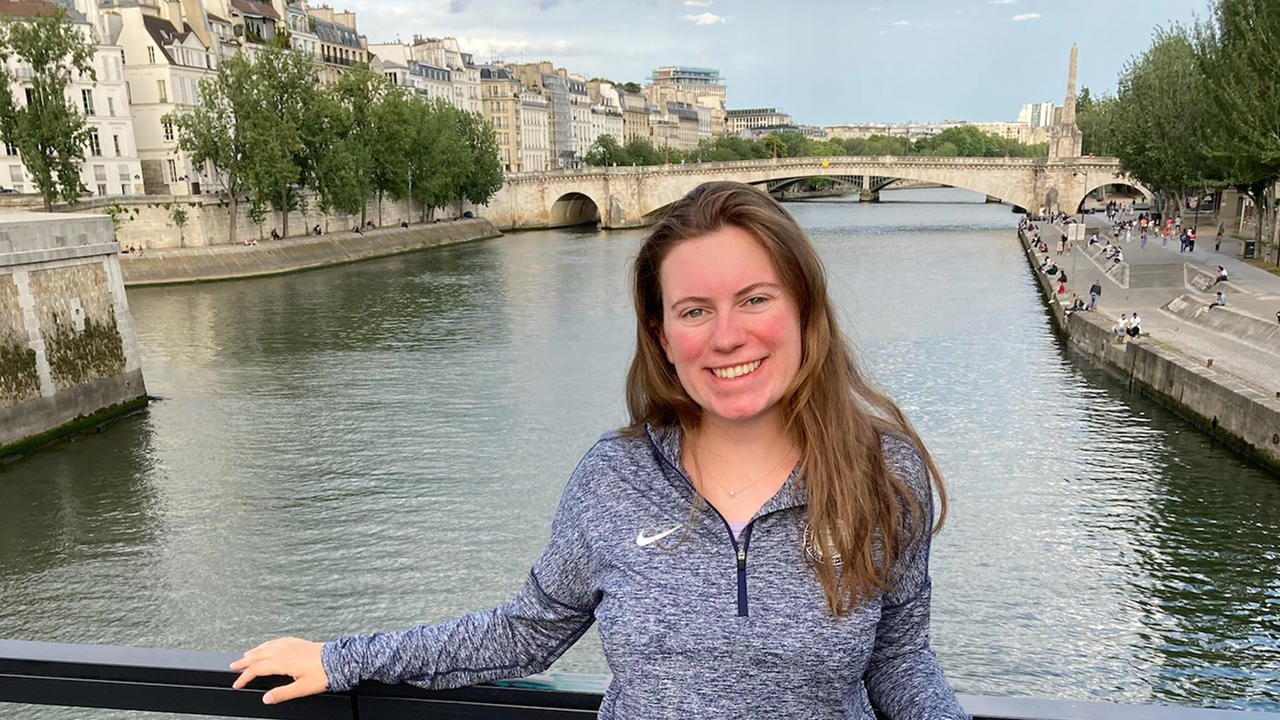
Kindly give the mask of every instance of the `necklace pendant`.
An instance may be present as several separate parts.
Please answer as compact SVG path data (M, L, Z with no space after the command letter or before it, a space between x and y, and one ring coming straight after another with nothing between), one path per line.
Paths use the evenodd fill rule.
M734 497L736 495L736 491L732 491L732 490L728 493L730 497Z

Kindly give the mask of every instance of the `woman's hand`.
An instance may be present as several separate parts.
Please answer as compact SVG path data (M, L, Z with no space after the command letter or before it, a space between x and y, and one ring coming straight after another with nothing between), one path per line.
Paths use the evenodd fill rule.
M293 682L274 688L263 695L264 704L272 704L323 692L329 683L322 664L321 655L323 643L308 641L293 637L285 637L266 642L244 653L243 657L230 664L230 670L242 672L233 684L233 688L241 688L257 677L273 675L285 675L293 678Z

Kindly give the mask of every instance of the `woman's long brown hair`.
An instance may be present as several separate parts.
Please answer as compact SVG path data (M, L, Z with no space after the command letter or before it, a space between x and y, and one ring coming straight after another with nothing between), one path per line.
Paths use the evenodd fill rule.
M784 208L762 191L740 183L714 182L700 185L674 204L648 236L634 263L634 298L637 326L637 347L628 374L626 394L632 433L640 432L645 424L680 425L686 435L700 426L701 408L688 396L663 351L659 338L663 316L659 272L663 259L678 243L732 226L747 231L759 241L771 257L781 282L799 307L802 334L802 357L798 373L782 400L786 428L799 442L801 471L805 482L809 531L816 550L813 564L833 614L842 616L857 603L891 587L893 565L909 546L941 528L946 514L946 493L933 459L898 406L862 376L849 343L838 327L821 261L802 229ZM940 499L936 526L927 529L924 510L917 494L889 469L882 450L881 433L897 433L917 447Z

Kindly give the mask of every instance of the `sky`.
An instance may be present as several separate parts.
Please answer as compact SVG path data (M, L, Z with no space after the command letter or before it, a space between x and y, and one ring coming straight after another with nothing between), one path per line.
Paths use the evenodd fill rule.
M826 125L847 122L1013 121L1023 104L1043 101L1064 102L1070 47L1079 44L1078 86L1087 86L1095 93L1112 93L1125 64L1149 47L1155 27L1210 18L1209 0L773 0L327 0L337 8L356 11L358 29L371 42L411 41L415 34L431 37L452 36L479 61L529 62L547 60L581 75L647 84L652 69L666 64L718 68L726 85L728 108L776 107L801 124Z

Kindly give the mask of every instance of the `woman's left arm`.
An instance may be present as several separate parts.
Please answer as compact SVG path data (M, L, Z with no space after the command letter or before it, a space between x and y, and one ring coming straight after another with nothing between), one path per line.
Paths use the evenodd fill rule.
M884 595L871 658L863 679L870 700L879 713L888 720L959 720L969 718L958 703L930 646L931 583L928 570L930 543L933 520L932 496L927 470L915 449L910 447L910 461L896 466L910 468L901 474L922 502L925 535L902 553L895 568L893 588Z

